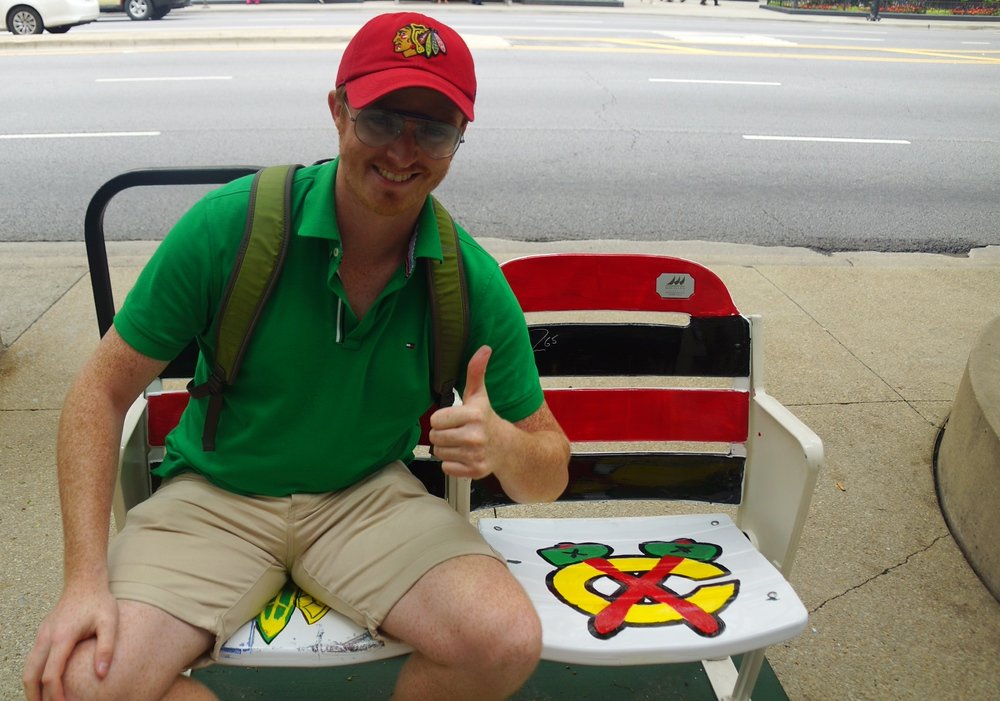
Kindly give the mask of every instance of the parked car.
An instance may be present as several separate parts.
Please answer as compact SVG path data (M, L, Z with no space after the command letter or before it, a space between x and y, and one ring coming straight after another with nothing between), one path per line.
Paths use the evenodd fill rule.
M99 0L100 10L104 12L124 11L132 20L146 20L150 19L157 20L161 19L173 9L189 6L191 0Z
M56 34L67 32L71 27L95 21L99 15L98 0L0 0L0 13L7 31L17 35L41 34L45 30Z

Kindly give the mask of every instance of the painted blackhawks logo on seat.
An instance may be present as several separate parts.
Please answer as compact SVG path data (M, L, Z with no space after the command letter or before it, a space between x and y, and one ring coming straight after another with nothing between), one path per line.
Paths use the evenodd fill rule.
M419 55L429 59L441 54L446 54L447 50L444 42L437 31L424 25L413 23L400 28L393 39L394 48L395 52L400 53L406 58Z
M260 612L255 620L255 626L266 643L270 644L286 627L296 609L300 611L309 625L314 625L331 611L329 607L299 589L290 579L283 587Z
M667 586L668 579L675 577L698 582L727 578L732 572L714 561L723 553L721 547L688 539L678 539L669 542L652 541L639 544L642 555L611 556L612 547L598 543L564 543L536 551L541 557L556 567L545 579L551 593L564 603L589 617L588 630L597 639L610 639L628 626L645 627L683 624L699 635L706 637L716 637L724 631L725 625L719 614L737 597L740 583L738 579L703 584L683 595Z

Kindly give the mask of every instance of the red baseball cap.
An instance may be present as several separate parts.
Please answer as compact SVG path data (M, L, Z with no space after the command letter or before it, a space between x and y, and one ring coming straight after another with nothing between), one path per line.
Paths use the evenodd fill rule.
M446 25L425 15L412 12L381 14L366 23L350 41L343 55L336 80L336 86L346 85L349 102L353 107L362 108L395 90L412 87L430 88L448 97L471 122L474 118L474 104L477 88L473 58L467 46L458 33Z

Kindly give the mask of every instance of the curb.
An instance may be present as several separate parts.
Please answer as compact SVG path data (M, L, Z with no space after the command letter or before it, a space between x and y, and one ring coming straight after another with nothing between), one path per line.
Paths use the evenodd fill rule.
M287 45L301 47L319 43L326 48L345 46L353 35L353 31L340 29L288 30L268 30L236 29L224 31L214 30L192 30L177 34L142 31L115 34L39 35L24 37L0 37L0 53L18 51L35 52L77 50L120 50L135 49L154 50L222 43L234 48L259 46L274 47Z

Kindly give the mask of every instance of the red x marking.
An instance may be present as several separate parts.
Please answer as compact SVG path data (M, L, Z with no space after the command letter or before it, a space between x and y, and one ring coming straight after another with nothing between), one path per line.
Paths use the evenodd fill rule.
M599 635L606 636L623 626L627 615L633 606L646 599L669 606L679 613L687 624L703 635L710 636L716 634L719 628L717 619L696 605L660 586L684 558L664 555L654 567L640 577L623 572L614 566L609 560L602 558L592 558L585 561L602 573L624 585L625 589L616 596L594 619L594 629Z

